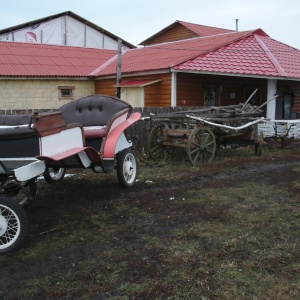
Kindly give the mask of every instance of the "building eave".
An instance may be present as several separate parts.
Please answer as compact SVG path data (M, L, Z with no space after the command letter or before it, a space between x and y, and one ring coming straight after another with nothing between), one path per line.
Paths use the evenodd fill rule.
M193 74L212 75L219 76L236 77L251 78L266 79L266 80L270 79L281 80L296 81L300 81L300 78L294 78L275 76L270 76L254 75L250 74L226 73L209 72L205 71L201 72L202 71L197 71L187 70L189 71L183 70L179 70L171 69L171 72L178 73L188 73Z
M170 69L165 69L157 71L141 72L123 73L122 76L122 78L126 78L138 76L144 76L151 75L149 76L156 75L170 73ZM116 78L116 74L108 74L110 75L105 75L97 76L93 79L97 80L102 80Z
M33 77L25 76L0 76L0 80L21 80L25 81L34 80L64 80L83 81L89 81L93 80L93 78L85 77L71 77L65 76L67 77L61 76L52 77L48 76L31 76Z

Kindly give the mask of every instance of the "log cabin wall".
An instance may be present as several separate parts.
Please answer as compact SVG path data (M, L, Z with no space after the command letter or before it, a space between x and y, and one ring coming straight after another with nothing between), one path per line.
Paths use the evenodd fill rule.
M110 79L104 79L95 81L95 94L99 94L111 96L116 96L116 89L114 86L116 83L116 79L114 78Z
M203 83L204 83L202 75L183 73L177 73L177 106L187 105L188 106L203 106L204 104L204 94Z
M205 104L204 98L208 89L214 89L215 93L215 105L223 106L228 105L237 104L241 102L245 102L255 89L259 89L253 97L255 100L255 104L259 105L266 101L267 89L267 79L261 79L245 78L229 76L219 76L202 74L178 73L177 76L177 105L180 106L184 103L189 106L204 106Z
M267 79L262 79L244 78L228 76L218 76L202 74L181 73L177 73L177 106L205 106L204 98L207 89L214 88L216 100L214 105L220 105L225 106L245 102L255 89L259 89L253 98L255 99L255 104L260 105L266 101L267 93ZM144 107L164 107L171 106L171 73L159 74L142 76L126 77L122 77L122 82L133 80L160 80L159 82L145 86L144 89ZM103 79L95 81L95 93L113 96L116 96L116 88L113 86L117 83L115 78Z
M145 102L145 106L148 107L156 107L156 106L160 107L171 106L171 76L170 72L165 74L161 74L154 76L149 76L148 79L160 79L161 81L157 83L149 85L144 88Z
M144 76L122 77L122 82L138 80L160 80L159 82L145 86L144 89L144 107L160 107L171 106L171 73L164 73L162 74L148 75ZM103 79L95 81L95 94L102 94L112 96L116 96L116 88L113 86L117 83L115 77L110 79Z
M142 44L146 46L156 44L168 42L180 40L196 37L199 36L187 28L186 28L180 24L176 24L171 28L170 29L165 31L154 37L149 39L146 43Z
M260 105L267 101L267 85L268 83L266 79L253 78L233 77L227 76L221 77L223 76L216 76L219 77L218 81L221 87L220 94L220 101L219 105L229 105L233 104L244 103L256 89L258 89L252 98L252 103L259 106Z

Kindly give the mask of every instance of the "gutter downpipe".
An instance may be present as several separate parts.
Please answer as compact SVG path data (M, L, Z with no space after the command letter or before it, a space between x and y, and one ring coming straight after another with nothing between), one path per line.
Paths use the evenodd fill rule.
M172 73L171 78L171 105L172 107L176 107L177 91L177 74L172 68L171 70L171 75Z

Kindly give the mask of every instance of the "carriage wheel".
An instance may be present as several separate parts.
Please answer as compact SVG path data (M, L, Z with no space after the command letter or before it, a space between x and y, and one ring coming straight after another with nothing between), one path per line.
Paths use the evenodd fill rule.
M54 184L63 180L64 177L66 172L66 169L62 167L63 168L55 167L52 168L48 167L47 166L43 174L44 178L48 183L53 184Z
M18 202L12 198L8 197L2 194L0 197L0 254L11 252L16 250L22 246L27 236L29 228L28 218L26 212Z
M138 170L138 163L137 158L135 152L130 148L128 148L118 153L117 158L117 174L118 180L121 186L125 188L130 187L134 185L136 181Z
M155 161L164 160L166 161L170 155L169 155L172 151L171 146L166 146L162 143L164 142L163 129L165 128L165 124L159 124L154 127L153 128L148 136L147 141L147 145L149 152L151 158Z
M193 166L197 166L198 163L211 162L215 156L216 148L216 141L215 137L213 133L209 128L203 127L198 127L193 131L189 137L187 145L187 154L190 161Z

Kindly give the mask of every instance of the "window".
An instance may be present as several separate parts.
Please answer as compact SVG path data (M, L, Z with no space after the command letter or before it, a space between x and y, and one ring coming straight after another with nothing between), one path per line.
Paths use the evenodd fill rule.
M60 86L58 87L59 93L59 99L74 99L74 91L75 87L73 86Z
M207 85L205 85L204 88L204 106L212 106L217 105L217 91L216 87Z

